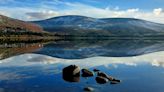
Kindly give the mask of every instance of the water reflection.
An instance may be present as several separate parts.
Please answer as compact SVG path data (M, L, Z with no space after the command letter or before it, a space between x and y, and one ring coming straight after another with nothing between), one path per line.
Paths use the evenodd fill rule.
M76 40L74 41L59 41L55 42L39 43L33 43L27 44L23 43L11 44L1 44L0 47L0 59L4 59L9 57L26 53L33 53L46 55L59 58L68 59L79 59L92 57L101 56L114 57L118 57L135 56L145 54L164 50L164 41L160 40L102 40Z
M14 67L19 66L25 66L42 65L60 64L67 65L74 64L79 65L83 68L88 67L90 68L100 66L102 65L107 66L109 64L123 64L133 66L138 66L136 65L144 62L145 63L151 64L153 66L157 66L162 67L164 66L164 62L163 58L164 54L164 51L159 51L161 52L156 52L142 55L138 56L126 57L100 57L102 56L89 58L81 59L65 59L57 58L49 56L37 54L25 54L17 56L2 60L0 60L1 67L14 66Z
M63 73L63 78L65 81L72 82L79 82L80 80L80 76L72 76L64 74Z
M0 44L0 59L3 59L8 58L12 56L14 56L26 53L30 53L36 51L44 46L42 45L44 44L38 43L27 43L29 44L25 43L12 43L14 44L8 43L10 44L6 43L2 43L4 44Z
M55 57L69 59L79 59L91 57L100 56L117 57L131 56L135 56L148 53L160 51L164 50L164 43L163 41L155 40L118 40L109 40L99 41L87 40L89 41L83 40L85 41L77 41L65 42L51 43L46 45L40 50L35 53L42 54L44 54Z
M138 90L141 92L150 91L148 92L152 92L156 91L154 90L155 88L157 92L161 92L164 90L162 86L160 85L164 84L164 79L163 81L164 73L163 71L164 67L163 68L164 64L163 58L164 52L163 51L159 52L153 53L137 56L129 57L95 57L83 59L72 59L74 60L57 58L44 55L34 54L25 54L17 56L2 60L0 60L0 85L4 92L32 92L30 91L37 92L43 91L54 92L64 92L69 90L71 92L78 92L76 91L82 92L83 87L88 86L89 86L93 87L96 91L97 92L107 92L110 90L113 92L118 92L122 91L131 92L138 92ZM82 68L87 68L91 70L95 69L96 68L107 73L112 75L117 78L121 79L123 82L120 84L112 86L109 84L100 85L95 82L95 78L80 78L79 80L79 77L73 78L62 76L61 70L65 67L72 64L76 64ZM73 82L73 84L68 83Z
M159 40L141 40L122 40L90 41L82 40L84 41L66 41L39 43L32 43L10 44L6 44L2 43L0 49L0 92L67 92L65 91L74 92L83 92L83 88L88 86L94 88L95 92L108 92L109 90L113 92L118 92L122 91L129 92L163 92L164 88L162 87L164 83L164 57L164 42ZM73 64L77 65L82 68L86 68L90 70L97 69L111 75L115 78L121 79L123 82L117 85L112 85L109 83L101 85L95 82L95 75L93 78L75 77L64 75L62 75L62 69L67 66Z

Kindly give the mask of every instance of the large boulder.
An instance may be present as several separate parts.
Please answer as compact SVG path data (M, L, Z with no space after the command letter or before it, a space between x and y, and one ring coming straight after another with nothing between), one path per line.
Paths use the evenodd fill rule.
M63 75L74 76L80 76L80 67L76 65L72 65L65 67L63 70Z
M94 73L91 71L87 69L82 69L82 76L85 77L90 77L94 76Z
M80 80L80 67L76 65L72 65L65 67L63 70L63 78L65 81L72 82L79 82Z

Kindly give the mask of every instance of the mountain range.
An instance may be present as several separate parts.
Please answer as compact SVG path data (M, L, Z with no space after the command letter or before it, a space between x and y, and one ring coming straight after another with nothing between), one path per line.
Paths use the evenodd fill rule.
M144 20L137 19L131 18L94 18L82 16L72 15L68 15L70 16L61 16L48 19L39 21L35 21L32 23L35 23L43 27L44 30L50 32L65 33L63 34L82 36L142 36L159 35L163 35L164 33L164 24L155 23Z
M107 37L112 36L132 36L130 37L138 36L142 37L149 36L163 36L164 34L164 24L156 23L144 20L131 18L93 18L84 16L74 15L63 16L55 17L49 19L37 21L33 21L27 22L11 18L1 15L0 16L0 31L6 31L22 32L20 31L35 32L40 33L45 32L52 33L56 33L64 35L70 35L82 37L90 37L95 36L93 37L103 36Z

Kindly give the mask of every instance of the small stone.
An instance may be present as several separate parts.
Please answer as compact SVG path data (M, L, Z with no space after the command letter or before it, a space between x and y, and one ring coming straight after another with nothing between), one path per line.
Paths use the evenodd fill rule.
M122 82L120 81L122 80L114 79L111 81Z
M117 84L121 82L121 80L115 79L114 78L111 82L111 84Z
M75 75L79 76L80 74L80 67L76 65L71 65L66 67L63 69L63 73L64 75L77 76Z
M107 74L103 72L98 72L98 74L96 75L107 78L110 82L111 81L113 80L113 77L108 75L109 74Z
M96 78L96 82L100 84L104 84L108 82L109 80L106 78L101 76L97 76Z
M82 69L82 76L85 77L90 77L94 75L93 72L87 69Z
M101 70L95 69L92 70L95 72L99 72Z
M86 87L85 89L84 87L84 91L86 91L90 92L94 91L94 89L90 87Z

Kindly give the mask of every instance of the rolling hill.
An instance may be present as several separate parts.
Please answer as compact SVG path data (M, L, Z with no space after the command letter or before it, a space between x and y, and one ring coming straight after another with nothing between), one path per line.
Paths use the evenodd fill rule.
M1 15L0 16L0 31L3 32L7 32L5 31L10 32L36 32L41 33L39 32L44 32L42 28L41 26L40 28L40 26L33 23L26 22L19 20L11 18Z
M32 23L35 23L43 27L44 30L50 32L54 32L61 33L69 35L84 36L146 36L163 35L164 33L164 24L155 23L144 20L137 19L131 18L103 18L97 19L99 18L94 18L82 16L72 15L68 15L70 16L61 16L48 19L39 21L35 21Z

